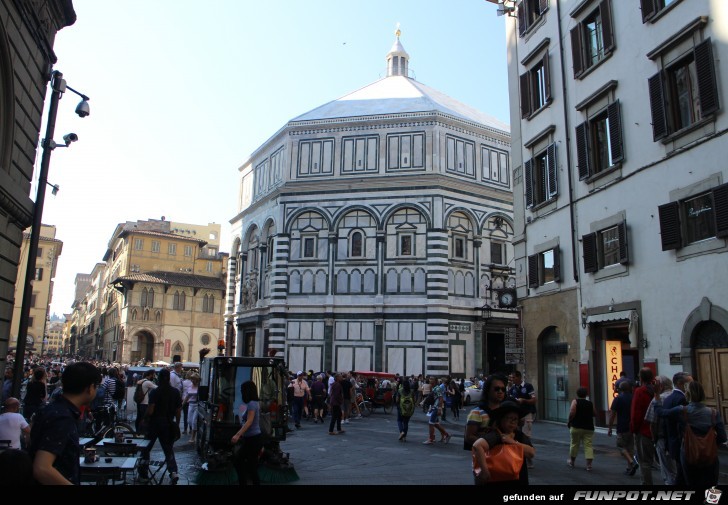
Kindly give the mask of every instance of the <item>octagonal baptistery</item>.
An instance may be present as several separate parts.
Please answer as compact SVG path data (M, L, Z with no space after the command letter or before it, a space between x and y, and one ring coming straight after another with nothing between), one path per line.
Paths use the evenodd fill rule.
M292 119L250 156L240 169L239 213L234 217L226 315L228 338L235 338L235 355L284 356L289 370L373 370L404 374L471 375L483 365L475 355L484 353L479 312L492 288L515 284L512 241L512 184L509 163L509 126L408 77L409 58L398 37L387 56L387 77Z

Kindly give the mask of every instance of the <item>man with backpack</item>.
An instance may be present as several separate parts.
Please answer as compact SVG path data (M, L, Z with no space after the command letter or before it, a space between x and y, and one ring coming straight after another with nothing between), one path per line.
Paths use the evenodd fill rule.
M152 369L144 372L142 379L137 382L134 397L137 409L135 424L135 430L137 433L141 433L143 429L142 422L145 416L149 402L149 392L157 387L153 381L155 376L155 371Z

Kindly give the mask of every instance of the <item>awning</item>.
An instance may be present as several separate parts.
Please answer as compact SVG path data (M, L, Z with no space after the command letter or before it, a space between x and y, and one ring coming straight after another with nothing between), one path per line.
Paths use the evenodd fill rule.
M636 310L626 310L624 311L609 312L598 314L592 314L587 316L587 324L615 321L627 321L629 324L629 339L632 347L638 347L638 321L639 317Z

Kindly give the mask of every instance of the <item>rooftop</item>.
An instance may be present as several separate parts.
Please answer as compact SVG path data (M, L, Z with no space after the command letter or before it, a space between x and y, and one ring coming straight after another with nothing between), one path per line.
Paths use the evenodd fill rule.
M134 273L114 279L110 284L115 284L119 283L128 285L140 282L156 284L183 286L205 289L220 290L225 290L225 284L221 279L214 277L209 277L192 274L158 271L143 273Z

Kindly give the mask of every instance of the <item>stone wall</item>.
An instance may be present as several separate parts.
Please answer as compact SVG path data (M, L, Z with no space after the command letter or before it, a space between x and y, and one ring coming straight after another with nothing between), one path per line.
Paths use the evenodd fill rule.
M10 336L10 327L15 299L15 284L19 267L24 270L24 265L19 265L20 251L23 230L32 224L33 202L29 196L44 107L44 100L52 66L57 61L52 49L57 30L75 23L76 17L71 0L50 0L46 2L33 2L26 0L7 0L0 3L0 372L4 372L8 347L15 347L14 336Z

